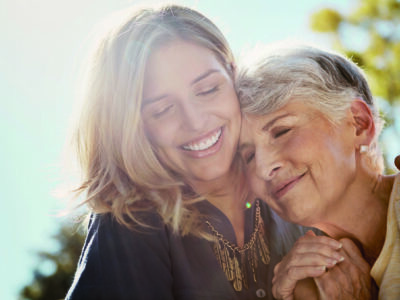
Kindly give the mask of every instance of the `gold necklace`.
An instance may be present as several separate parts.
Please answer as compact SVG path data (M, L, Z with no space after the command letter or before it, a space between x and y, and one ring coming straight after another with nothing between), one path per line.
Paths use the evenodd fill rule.
M240 247L230 242L207 221L206 223L216 238L213 249L218 261L227 277L227 279L233 283L233 286L236 291L240 291L244 288L248 289L248 280L247 267L245 266L248 264L252 273L254 282L257 282L256 273L260 259L263 264L266 265L270 262L270 253L267 245L264 239L264 224L262 219L260 216L260 207L259 200L256 200L255 205L256 203L255 225L253 233L251 235L249 242ZM237 260L239 256L241 260ZM246 263L246 256L247 258L247 264Z

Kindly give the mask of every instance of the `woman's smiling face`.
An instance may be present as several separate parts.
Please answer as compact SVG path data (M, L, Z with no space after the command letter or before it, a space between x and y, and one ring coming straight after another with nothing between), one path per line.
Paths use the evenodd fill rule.
M335 126L324 117L321 113L299 101L293 101L277 111L263 116L246 116L243 120L239 151L247 164L247 174L252 188L257 196L265 200L279 215L292 222L308 225L312 224L324 217L325 213L334 207L355 177L356 167L354 129L349 115L339 124Z
M160 47L152 53L146 68L143 95L142 115L146 132L154 147L158 156L163 163L189 181L207 181L216 179L228 173L236 152L240 131L241 116L239 104L231 77L212 51L192 43L179 40L175 40Z

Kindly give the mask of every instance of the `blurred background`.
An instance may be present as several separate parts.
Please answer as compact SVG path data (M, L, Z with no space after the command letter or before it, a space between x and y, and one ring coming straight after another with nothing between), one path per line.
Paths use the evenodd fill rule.
M1 136L0 159L1 163L0 184L0 226L2 243L0 249L0 299L60 299L64 297L73 275L83 239L83 233L67 218L58 216L66 205L51 193L62 183L61 158L75 101L76 89L79 84L79 71L87 51L93 26L114 11L138 3L158 1L93 0L0 0L0 66ZM286 39L309 42L345 53L363 67L368 76L374 95L378 99L382 113L386 120L386 127L381 137L388 172L394 172L393 158L400 153L400 0L249 0L243 1L221 0L175 1L197 9L213 20L222 29L237 56L258 43L268 43Z

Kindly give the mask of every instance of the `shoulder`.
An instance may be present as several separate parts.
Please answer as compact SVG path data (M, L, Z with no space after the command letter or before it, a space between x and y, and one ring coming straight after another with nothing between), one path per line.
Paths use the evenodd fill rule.
M131 229L117 222L111 214L92 215L89 222L88 232L74 280L68 295L66 299L128 299L128 296L146 291L146 284L141 283L147 272L158 272L165 275L165 283L169 282L169 271L170 267L169 252L169 229L164 226L160 217L156 213L146 215L148 227L135 227ZM111 298L104 296L109 294Z
M109 261L113 259L121 260L121 257L125 257L125 259L130 259L133 254L140 254L148 248L156 246L159 250L168 248L168 241L169 229L162 221L160 216L155 213L147 213L140 217L145 222L146 226L142 226L136 225L131 228L119 223L111 214L92 215L89 225L86 243L86 251L99 256L102 261Z

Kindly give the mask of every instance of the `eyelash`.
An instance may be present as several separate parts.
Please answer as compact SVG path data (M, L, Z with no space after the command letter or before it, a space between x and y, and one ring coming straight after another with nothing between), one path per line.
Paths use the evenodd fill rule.
M245 159L246 164L248 164L252 161L255 156L255 152L254 151L250 153L250 155L249 153Z
M278 130L277 133L274 134L274 138L278 138L283 135L287 133L292 129L290 128L285 128L287 129Z
M171 104L164 108L159 111L153 113L152 116L153 118L157 119L161 117L172 108L173 105Z
M161 110L153 113L152 116L155 119L157 119L161 117L172 108L173 105L169 105ZM196 96L206 96L214 93L218 91L219 90L219 86L217 85L215 86L202 92L197 93Z
M201 92L197 93L196 96L204 96L217 92L219 90L219 86L217 85L212 88L208 90Z

